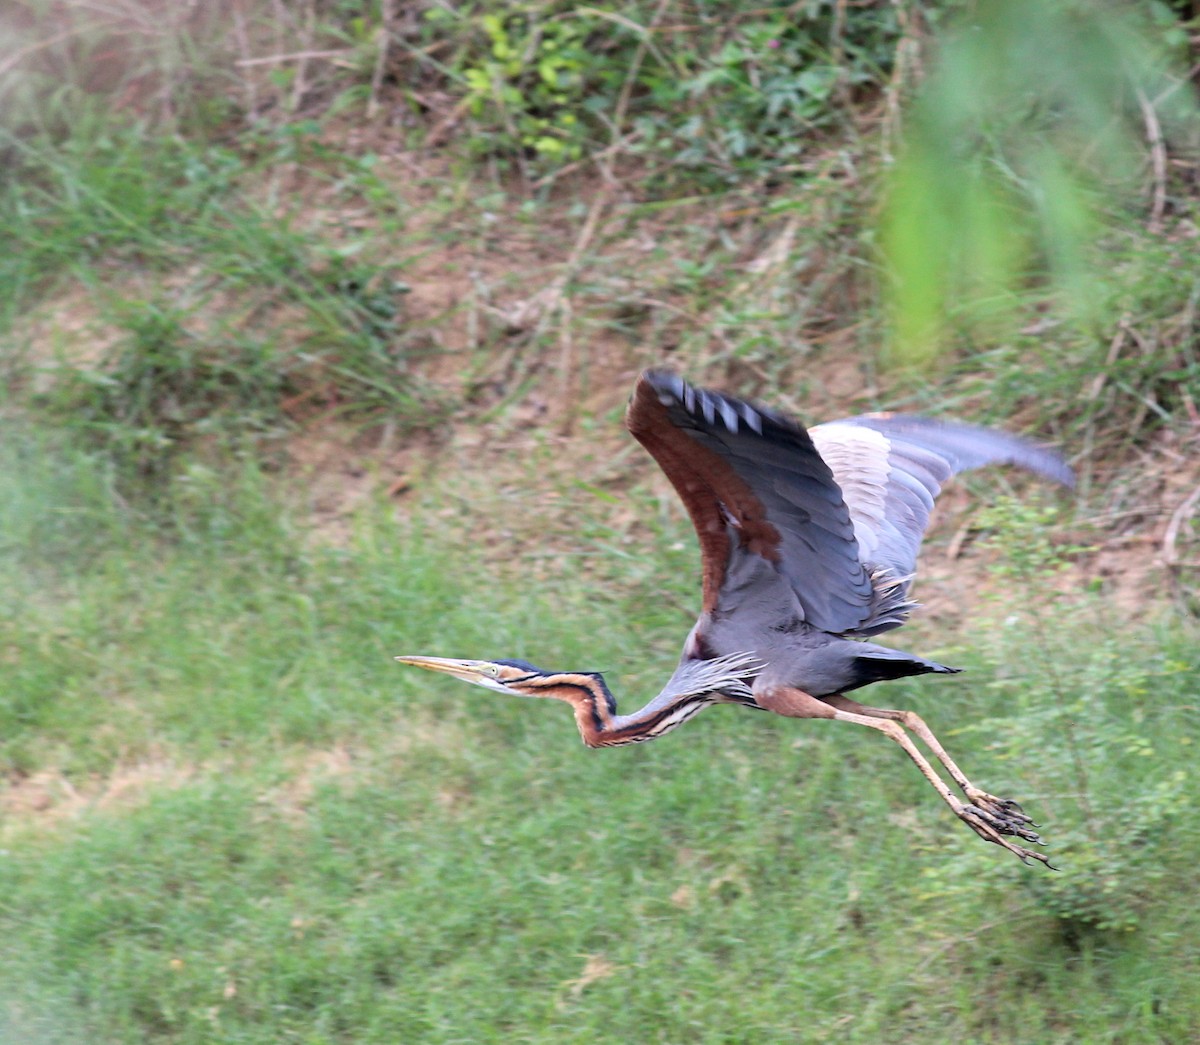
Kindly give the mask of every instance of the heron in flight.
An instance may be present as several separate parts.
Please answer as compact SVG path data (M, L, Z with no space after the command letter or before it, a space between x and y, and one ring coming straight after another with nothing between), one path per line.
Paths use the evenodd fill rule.
M520 659L487 661L406 655L395 659L504 693L558 699L571 705L584 743L594 748L648 741L669 732L711 704L735 704L797 718L830 719L876 729L900 745L955 814L981 836L1027 861L1049 859L1013 840L1044 844L1017 802L996 797L972 784L921 718L911 711L875 708L845 695L877 681L959 670L868 640L903 623L916 604L908 597L919 549L940 486L959 471L994 463L1016 465L1071 487L1072 471L1057 454L1004 432L910 415L870 414L806 428L772 409L690 384L672 373L650 370L639 377L628 408L626 426L660 465L685 505L698 535L702 561L702 608L685 642L679 664L660 694L634 713L621 714L601 674L589 671L546 671ZM913 741L919 739L959 788L951 788Z

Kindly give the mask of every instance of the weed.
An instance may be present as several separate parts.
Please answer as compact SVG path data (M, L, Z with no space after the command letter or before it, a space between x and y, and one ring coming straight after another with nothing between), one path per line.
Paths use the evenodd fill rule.
M529 151L551 161L576 160L582 155L584 144L576 128L578 107L583 98L585 68L594 62L585 44L586 24L580 19L558 20L487 12L480 15L477 23L487 41L488 52L476 62L468 59L462 69L467 109L478 122L489 113L497 125L492 134L482 133L473 139L473 147L486 151ZM459 19L447 9L434 7L425 14L431 26Z
M849 100L858 91L878 86L886 77L899 30L892 10L837 9L827 4L808 4L779 17L735 4L708 5L694 20L664 28L665 6L633 5L620 13L561 5L504 5L481 3L454 11L432 7L426 14L426 52L457 44L453 59L438 66L449 73L446 86L460 96L474 123L472 148L515 158L534 157L548 170L611 146L651 162L661 184L723 185L762 178L796 163L819 133L844 121Z
M1092 598L1060 594L1054 579L1083 548L1055 542L1053 510L1005 498L979 514L978 523L990 531L989 541L1001 555L995 568L1003 590L1040 593L1014 602L998 595L999 613L1007 616L997 642L996 686L1012 695L1020 713L1007 722L976 723L970 728L1003 735L1008 751L1038 750L1040 790L1053 797L1056 819L1071 809L1070 820L1056 825L1052 834L1061 875L1027 884L1041 906L1058 920L1065 940L1077 945L1081 932L1133 931L1141 926L1156 883L1165 873L1174 834L1186 807L1190 773L1181 757L1192 740L1188 735L1152 738L1146 701L1183 702L1193 672L1169 652L1130 663L1121 644L1101 631L1090 640L1086 660L1070 654L1070 645L1091 629L1104 629L1112 610ZM1034 666L1034 679L1022 679L1019 697L1002 672L1018 656Z
M240 1039L281 1041L323 1029L357 1041L578 1040L729 1038L923 1041L949 1034L987 1042L1063 1033L1100 1041L1111 1023L1128 1035L1187 1040L1200 1026L1193 988L1195 916L1184 902L1200 836L1177 810L1196 729L1180 699L1195 687L1182 647L1167 662L1139 625L1102 656L1080 620L1065 623L1058 670L1093 690L1080 708L1050 701L1014 629L982 630L1004 646L979 668L1001 686L955 686L955 710L939 712L929 686L895 687L899 702L925 694L931 718L979 716L955 741L956 755L998 787L1038 779L1030 807L1046 811L1057 853L1072 827L1075 780L1055 753L1054 724L1073 715L1097 817L1096 864L1063 853L1063 883L1029 882L1031 874L957 829L893 749L858 732L715 709L658 743L609 752L584 751L562 709L402 678L389 655L416 651L527 655L552 666L629 667L616 692L629 701L669 670L681 620L649 584L659 552L617 542L612 588L582 584L572 562L550 563L539 584L498 571L479 554L478 535L435 498L415 515L437 528L399 527L383 505L360 516L353 539L339 550L313 547L252 468L235 477L193 473L196 495L176 506L190 525L164 530L128 509L75 447L14 437L1 442L0 575L10 596L0 620L6 682L0 702L6 789L0 867L0 985L10 1026L78 1030L91 1041ZM609 501L577 523L602 540Z
M325 407L361 416L386 412L394 422L426 422L430 403L421 384L408 373L410 357L428 349L428 340L402 327L405 288L396 265L363 257L360 244L297 225L292 215L273 216L251 201L227 206L235 186L249 174L245 160L229 150L200 148L179 138L144 138L144 128L110 127L92 149L22 146L26 177L12 182L0 204L0 223L17 249L0 263L9 267L10 313L20 308L65 267L93 286L93 301L115 344L86 364L68 347L56 367L40 367L53 381L39 403L112 454L128 474L157 480L170 473L179 452L202 442L238 447L285 431L299 406L309 412ZM186 274L147 298L130 278L169 271ZM280 149L294 151L305 136L293 133L280 138ZM286 348L277 344L284 324L293 330ZM111 275L118 261L126 268L123 280Z
M260 343L202 339L186 325L193 314L169 302L122 299L114 303L112 321L125 335L95 369L68 368L46 405L53 412L66 417L114 459L144 479L161 480L168 475L178 452L205 435L232 436L235 432L244 440L270 433L272 425L280 424L279 402L289 390L282 368L269 347Z

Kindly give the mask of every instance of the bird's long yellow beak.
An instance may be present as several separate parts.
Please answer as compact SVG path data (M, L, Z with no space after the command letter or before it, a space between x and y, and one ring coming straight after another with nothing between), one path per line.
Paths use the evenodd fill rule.
M401 663L449 675L464 681L478 683L490 678L494 678L494 667L485 661L465 660L419 656L396 656L395 660Z

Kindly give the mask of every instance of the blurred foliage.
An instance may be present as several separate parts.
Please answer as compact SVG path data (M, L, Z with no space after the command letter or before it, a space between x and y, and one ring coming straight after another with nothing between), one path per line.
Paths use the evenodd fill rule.
M943 350L952 331L970 329L986 340L1011 333L1014 303L1033 279L1045 279L1054 291L1060 313L1090 331L1108 319L1105 266L1098 264L1106 233L1146 211L1138 196L1148 161L1157 163L1155 192L1165 193L1164 139L1177 149L1196 146L1195 96L1186 78L1186 31L1165 6L1032 0L981 0L962 9L938 42L934 67L906 116L903 146L889 180L881 243L888 266L893 361L925 365ZM1162 199L1149 216L1153 224L1162 221Z

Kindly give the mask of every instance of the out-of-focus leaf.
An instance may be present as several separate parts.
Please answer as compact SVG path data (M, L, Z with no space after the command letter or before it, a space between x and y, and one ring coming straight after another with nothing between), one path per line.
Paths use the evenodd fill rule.
M1145 153L1145 107L1154 105L1163 124L1177 127L1196 117L1196 101L1180 66L1163 47L1164 34L1143 19L1144 10L1111 4L1042 0L980 0L946 31L933 71L910 110L903 147L887 187L880 241L888 276L887 295L892 331L889 360L904 366L927 366L945 349L951 329L999 337L1015 317L1019 295L1030 287L1055 290L1073 322L1089 325L1096 321L1105 275L1093 256L1108 213L1136 196Z

